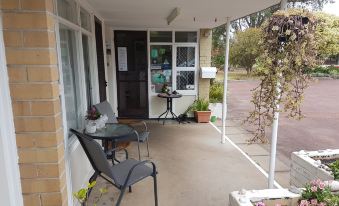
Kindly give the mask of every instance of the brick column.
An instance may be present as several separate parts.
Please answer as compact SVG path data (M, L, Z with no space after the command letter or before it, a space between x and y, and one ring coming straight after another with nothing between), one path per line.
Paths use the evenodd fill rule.
M10 84L10 90L12 99L14 120L18 150L22 189L25 206L63 205L67 205L67 197L64 152L62 121L59 94L59 79L57 58L55 28L55 24L53 0L1 0L0 4L3 16L4 39L6 50L6 55Z
M201 29L200 32L200 68L203 67L210 67L211 65L211 59L212 39L212 30L210 29ZM199 74L199 98L205 99L209 100L210 79L202 79Z

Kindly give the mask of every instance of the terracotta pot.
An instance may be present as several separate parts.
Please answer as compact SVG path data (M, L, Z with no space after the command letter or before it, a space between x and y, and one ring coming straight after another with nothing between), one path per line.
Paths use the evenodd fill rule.
M195 118L198 123L208 123L210 121L211 111L195 111L194 114Z

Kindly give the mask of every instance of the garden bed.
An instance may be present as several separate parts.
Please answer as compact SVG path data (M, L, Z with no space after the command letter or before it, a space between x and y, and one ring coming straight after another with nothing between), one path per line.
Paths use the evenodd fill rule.
M334 176L329 166L332 163L339 159L339 149L335 150L330 150L308 151L304 151L302 150L298 152L293 152L291 157L292 161L291 171L290 176L290 184L297 187L301 187L307 183L315 179L320 179L324 181L327 180L334 180Z

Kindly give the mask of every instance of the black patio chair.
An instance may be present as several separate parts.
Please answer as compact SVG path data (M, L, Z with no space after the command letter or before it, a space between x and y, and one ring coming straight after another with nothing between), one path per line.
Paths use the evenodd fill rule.
M127 187L128 187L130 192L132 192L132 185L148 177L153 177L154 185L154 190L155 206L158 206L157 187L157 181L156 177L157 173L155 164L149 160L141 161L136 160L132 159L128 159L128 155L127 150L124 149L126 154L126 160L122 161L116 165L110 166L109 162L107 161L106 156L101 146L95 140L91 138L87 135L73 129L70 129L71 132L76 135L80 142L95 172L90 181L92 181L96 179L98 175L107 181L120 190L120 194L116 204L116 206L120 205L124 194ZM111 150L116 150L119 148L114 148Z
M136 130L139 136L139 142L144 143L146 143L147 149L147 154L148 158L150 156L149 147L149 142L148 142L150 131L149 133L148 128L146 122L142 121L141 121L137 123L133 123L129 124L131 126ZM107 123L118 123L118 121L109 102L105 101L102 102L95 105L94 106L101 114L105 114L108 116L108 120ZM134 138L130 140L133 141L138 141L138 139L134 134L133 136ZM140 157L140 149L139 152L139 159ZM142 127L142 129L140 129L140 124Z

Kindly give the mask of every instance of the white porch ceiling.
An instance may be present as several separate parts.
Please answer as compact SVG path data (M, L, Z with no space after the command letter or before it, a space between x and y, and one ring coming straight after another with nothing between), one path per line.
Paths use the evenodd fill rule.
M121 28L167 28L184 29L213 28L226 22L226 17L231 17L231 19L236 19L269 7L280 2L280 0L87 0L90 5L104 18L106 23L114 27ZM175 7L179 7L181 11L179 16L168 26L166 19Z

